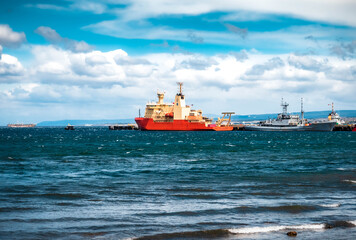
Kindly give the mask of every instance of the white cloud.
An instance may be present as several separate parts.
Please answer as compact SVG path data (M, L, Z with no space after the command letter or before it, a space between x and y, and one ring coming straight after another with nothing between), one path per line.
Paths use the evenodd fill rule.
M190 41L197 44L201 44L204 43L204 39L201 37L200 37L195 33L191 30L189 32L188 30L187 36Z
M284 96L297 108L300 97L306 99L307 110L322 110L327 108L327 103L335 101L340 109L354 109L356 85L356 60L352 59L344 60L334 57L311 56L297 56L293 54L267 55L252 51L240 51L249 57L241 61L232 54L211 56L161 53L132 57L122 50L105 52L95 51L84 53L76 53L51 46L35 46L33 49L34 61L28 69L24 69L16 58L5 54L1 61L16 66L14 73L27 72L21 76L11 75L14 79L6 83L13 83L0 89L1 107L0 113L6 109L10 112L9 106L16 107L20 111L25 111L19 103L26 103L27 110L40 114L39 104L46 114L38 117L42 121L47 115L52 119L63 119L67 117L84 118L120 118L135 117L139 105L142 111L147 100L155 100L155 90L167 90L166 101L173 101L177 81L183 81L185 85L184 91L187 97L187 104L191 104L207 113L217 113L228 110L234 111L240 114L278 112L280 98ZM253 70L255 75L248 75Z
M212 84L223 89L250 84L250 80L257 81L257 87L266 87L265 84L270 85L272 81L294 82L289 86L292 93L294 84L306 84L300 82L308 82L313 85L317 79L322 80L348 69L339 77L338 81L344 76L346 80L351 79L355 71L355 60L349 60L345 62L341 62L334 57L327 58L314 56L278 55L268 55L257 53L241 51L245 57L243 61L232 54L215 56L175 54L152 54L139 57L131 57L125 52L121 50L106 52L94 51L87 53L75 53L49 46L38 46L34 48L33 53L36 57L36 66L33 73L37 78L46 83L80 85L107 86L120 85L124 87L131 86L150 86L154 88L162 83L163 79L166 87L177 81L185 81L203 85ZM283 87L278 88L272 88L280 91Z
M332 53L338 56L343 59L351 58L355 58L356 56L356 40L352 40L354 41L343 43L345 42L338 42L338 43L333 45L330 50L331 50Z
M242 49L244 50L242 50L238 52L229 52L229 55L234 56L237 61L239 61L243 62L243 61L248 59L248 55L246 50Z
M77 10L91 12L95 14L101 14L105 12L108 9L105 4L101 3L97 3L96 1L80 0L72 0L72 3L66 6L61 6L53 4L27 4L25 5L26 7L35 8L46 10L66 11L70 11ZM67 0L67 2L70 2L71 0Z
M32 8L32 7L45 10L58 10L56 11L68 10L64 7L51 4L26 4L25 7L28 7Z
M248 33L248 29L243 29L238 27L231 24L227 24L229 23L225 24L226 28L230 31L238 35L242 38L244 39L246 38Z
M285 65L283 60L279 57L275 57L268 60L268 61L263 64L257 64L255 65L250 69L246 72L246 75L262 75L267 71L273 70L277 68L283 67Z
M294 26L278 30L258 32L259 31L248 31L248 35L244 35L245 39L239 35L227 30L225 31L211 31L195 30L193 34L202 38L206 44L214 44L240 48L250 49L255 48L261 51L269 50L269 52L273 51L284 52L296 52L303 53L313 47L313 53L322 54L330 54L330 47L335 45L335 36L343 36L343 41L337 44L340 45L344 41L350 41L355 38L354 29L344 28L337 28L314 25L304 25L300 26ZM141 25L126 23L119 19L101 22L84 27L84 29L92 31L96 33L120 38L135 39L139 36L140 39L153 40L167 40L160 46L168 48L171 47L167 42L169 40L186 42L192 40L186 36L189 29L176 29L166 26ZM341 49L340 53L346 52L350 55L350 47L346 42ZM313 42L305 38L310 35L312 31L313 37L318 43Z
M25 70L24 69L22 65L18 60L16 57L6 54L2 54L2 56L0 60L0 83L9 82L10 82L14 81L14 77L18 76L23 75Z
M0 45L4 46L5 47L19 47L22 43L26 41L26 37L24 33L22 32L14 32L9 26L9 25L0 24Z
M227 12L244 11L255 12L259 14L274 14L291 15L300 18L314 21L318 21L336 24L341 24L356 27L356 17L355 12L356 6L356 2L352 0L301 0L297 1L293 0L286 0L282 1L276 0L266 0L262 1L256 0L237 0L233 1L227 0L215 0L197 1L183 0L179 1L161 0L150 1L132 0L130 5L123 11L117 11L122 17L126 21L141 19L145 19L158 16L172 14L176 14L197 15L212 12Z
M119 65L151 65L152 63L145 59L136 58L132 58L126 55L116 55L114 58L115 62Z
M188 57L184 60L176 63L174 70L185 69L204 70L205 70L215 65L219 65L217 64L219 63L212 58L210 58L203 56L198 55L194 55Z
M325 58L321 61L319 61L309 56L300 56L292 55L288 57L288 61L289 65L293 66L296 68L313 71L317 72L329 70L330 66L328 66L328 60L329 59Z
M70 6L71 9L78 9L84 11L92 12L96 14L100 14L104 13L107 9L106 5L95 1L91 1L79 0L80 1L76 1L72 4Z
M116 59L121 58L127 59L127 53L121 50L117 50L106 52L95 51L84 53L77 53L50 46L35 46L32 51L36 60L34 64L36 67L32 68L33 75L42 82L46 83L61 84L86 85L88 84L97 86L104 85L106 86L115 84L124 85L134 84L134 79L129 79L125 70L129 71L129 68L125 68L126 65L120 65L116 63ZM130 58L134 62L143 60L132 58ZM137 67L138 75L142 66Z
M53 29L49 27L41 26L34 31L38 34L42 36L48 41L53 44L55 44L61 46L74 52L88 52L92 50L94 46L91 46L85 42L83 41L78 41L62 37Z

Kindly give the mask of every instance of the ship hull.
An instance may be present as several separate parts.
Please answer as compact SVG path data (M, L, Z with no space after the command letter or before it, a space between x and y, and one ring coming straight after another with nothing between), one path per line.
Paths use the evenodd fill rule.
M158 122L160 121L155 121L154 122L152 118L135 118L135 120L140 130L147 131L232 131L234 127L226 126L220 126L222 127L214 126L206 126L205 123L195 122L190 122L186 120L176 120L166 121Z
M334 122L322 122L320 123L313 123L308 125L302 126L282 126L284 127L276 126L262 126L256 125L258 126L245 126L245 130L250 131L323 131L327 132L328 131L332 131L336 123Z

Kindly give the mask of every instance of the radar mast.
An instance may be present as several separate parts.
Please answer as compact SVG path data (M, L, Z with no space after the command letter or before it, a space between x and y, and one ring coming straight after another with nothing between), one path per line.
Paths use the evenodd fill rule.
M183 95L182 90L183 86L183 82L177 82L177 83L179 87L179 95Z
M282 115L285 116L288 114L287 111L287 107L290 105L286 102L283 102L283 98L282 97L281 106L283 107L283 111Z

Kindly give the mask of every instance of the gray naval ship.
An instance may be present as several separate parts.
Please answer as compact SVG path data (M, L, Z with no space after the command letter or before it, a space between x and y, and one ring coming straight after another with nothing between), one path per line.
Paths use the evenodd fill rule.
M286 102L283 102L283 97L281 105L283 109L282 113L278 114L277 119L270 119L266 121L261 122L255 125L245 125L245 130L252 131L332 131L336 124L336 120L331 120L320 122L310 122L306 119L304 119L303 102L302 98L301 105L301 117L298 115L291 115L287 113L287 107L290 105Z

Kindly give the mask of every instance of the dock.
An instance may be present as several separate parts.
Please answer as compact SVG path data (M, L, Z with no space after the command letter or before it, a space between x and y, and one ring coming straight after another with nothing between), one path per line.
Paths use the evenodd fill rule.
M138 126L135 124L114 124L116 125L111 125L109 126L109 130L138 130Z
M244 131L245 129L245 125L243 124L234 124L232 125L233 127L233 131Z
M347 125L336 125L333 129L333 131L352 131L355 126L356 125L349 124Z

